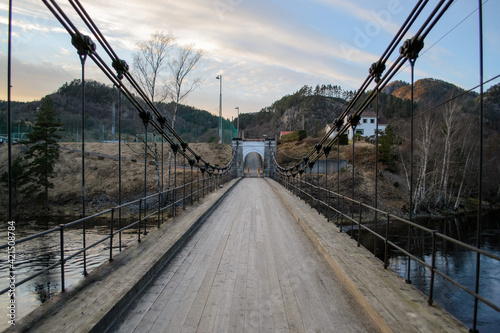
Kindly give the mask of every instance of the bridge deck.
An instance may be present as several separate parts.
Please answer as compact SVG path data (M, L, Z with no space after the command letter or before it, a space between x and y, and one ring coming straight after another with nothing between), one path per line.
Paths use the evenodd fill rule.
M172 263L139 298L134 301L118 326L111 331L124 332L260 332L368 332L376 330L365 313L346 290L325 261L318 253L304 232L267 182L262 179L243 179L206 222Z
M151 233L140 243L115 256L114 260L93 271L76 286L51 299L7 330L7 332L103 332L114 322L117 326L110 331L129 332L240 332L244 331L311 332L369 332L377 329L384 332L467 332L467 327L436 305L428 307L424 296L392 271L383 269L381 262L354 241L296 197L272 180L259 178L232 181L178 216L176 220ZM187 239L189 232L208 217L206 221L173 261L169 261L173 253ZM161 270L168 261L170 266ZM159 278L150 282L157 273Z

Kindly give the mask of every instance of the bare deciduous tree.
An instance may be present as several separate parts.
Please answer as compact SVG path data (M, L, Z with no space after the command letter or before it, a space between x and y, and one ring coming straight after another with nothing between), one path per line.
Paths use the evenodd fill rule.
M195 50L193 45L184 46L179 48L175 57L169 63L169 70L170 74L167 83L167 87L170 97L174 103L174 109L172 115L171 127L175 128L178 107L179 103L183 100L193 91L198 87L202 80L198 77L190 79L188 77L197 63L201 59L203 52L200 50ZM170 187L171 163L172 151L170 148L169 153L168 164L167 187L168 189Z
M152 103L164 101L167 97L167 89L162 84L167 70L169 58L168 57L170 52L174 45L175 40L172 35L161 32L157 32L151 36L150 40L144 42L138 43L138 50L133 56L134 67L137 71L135 77L146 91L151 99Z
M189 79L190 74L202 55L202 50L195 50L193 45L189 45L184 47L177 47L175 43L175 38L170 34L160 32L153 34L150 40L138 44L138 50L134 55L134 66L138 74L135 77L147 93L152 102L160 106L165 100L170 99L174 104L174 108L172 113L169 118L172 129L175 129L178 107L182 100L198 87L201 81L199 78ZM158 152L156 136L154 134L154 156L158 181L158 188L160 192L163 190L163 166L160 177ZM168 162L167 189L170 189L170 182L172 155L172 151L170 148ZM163 165L163 155L161 164Z
M443 145L444 151L441 169L441 175L439 183L439 186L442 191L438 196L437 203L442 202L446 207L451 200L451 196L452 192L449 188L450 170L451 158L455 144L454 139L459 130L458 125L458 119L457 115L459 107L458 103L454 102L450 102L445 105L442 111L443 121L443 126L440 128L443 135Z
M148 95L152 102L158 104L164 101L168 96L168 91L163 83L167 72L169 58L169 54L174 46L175 38L169 33L157 32L152 35L150 40L142 42L137 44L138 50L133 56L134 69L138 72L134 76ZM161 193L163 186L160 174L158 159L158 150L156 140L156 135L154 135L154 150L155 168L158 184L158 189Z

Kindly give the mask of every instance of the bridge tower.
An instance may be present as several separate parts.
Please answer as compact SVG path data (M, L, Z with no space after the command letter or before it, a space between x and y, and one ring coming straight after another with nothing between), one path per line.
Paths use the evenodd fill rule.
M233 169L236 177L241 177L247 174L244 169L245 161L249 153L255 153L259 154L263 162L262 170L260 170L260 176L269 177L273 175L275 171L275 167L272 158L271 152L275 150L276 146L276 142L274 139L256 140L255 141L249 140L244 140L237 138L239 139L233 139L232 143L233 149L236 150L235 166Z

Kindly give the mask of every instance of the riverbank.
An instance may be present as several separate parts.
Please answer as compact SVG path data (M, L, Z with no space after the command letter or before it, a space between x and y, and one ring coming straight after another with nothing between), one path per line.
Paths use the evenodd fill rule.
M318 184L344 196L353 198L365 204L403 218L409 218L409 180L403 175L390 171L386 165L379 163L377 181L375 175L376 160L375 147L372 143L361 141L356 143L355 148L354 173L353 175L353 158L352 145L341 146L338 155L339 159L348 161L347 167L340 170L340 174L330 174L327 180L324 175L310 175L308 171L302 175L302 179L314 185ZM430 200L424 197L419 206L419 210L412 216L416 218L441 218L445 217L477 215L478 209L478 202L477 198L462 196L456 209L454 208L457 197L452 197L448 205L437 205ZM280 165L291 167L302 162L302 158L320 141L314 138L309 138L298 142L290 142L278 145L277 152L277 160ZM500 197L495 197L492 201L482 200L482 214L490 212L500 210ZM330 161L337 159L336 145L328 157ZM326 195L321 191L322 199L326 203Z
M73 142L68 143L60 142L60 157L54 167L57 176L50 181L55 185L49 192L49 210L46 210L43 204L37 203L33 197L24 195L18 191L14 198L14 219L19 223L28 223L41 217L47 216L56 217L80 217L82 212L82 177L81 170L82 166L81 143ZM90 215L118 205L119 192L118 179L118 143L86 143L85 148L85 181L86 215ZM121 188L122 202L134 201L144 195L144 173L146 168L146 185L148 195L158 193L158 185L162 175L161 160L157 169L154 160L154 145L150 143L148 147L148 157L146 167L144 163L144 143L122 143L122 184ZM210 143L194 143L189 146L210 163L224 165L231 159L231 147L227 145L222 145ZM191 180L190 167L183 165L183 159L179 158L177 162L177 186L183 183L185 170L187 183ZM1 220L6 221L8 214L8 189L2 185L0 201L1 205L0 212ZM7 172L7 145L0 145L0 174ZM168 161L168 147L165 143L163 162L163 184L167 187ZM13 159L23 154L23 145L14 145L13 150ZM158 143L158 153L161 157L161 145ZM197 180L198 174L195 170L192 177ZM174 174L172 166L172 184Z
M34 199L18 194L15 199L14 218L19 223L28 223L44 216L59 217L80 217L82 213L81 143L74 142L64 143L60 144L60 158L55 167L57 176L52 181L55 187L49 190L50 209L46 211L43 205L34 203ZM86 143L85 148L86 153L85 164L85 181L86 215L93 214L118 205L119 190L118 185L118 143ZM129 202L144 196L144 143L122 143L122 202ZM377 208L397 216L408 217L408 192L406 188L406 178L390 172L381 166L379 171ZM361 142L356 144L356 151L354 186L354 194L357 199L368 205L375 206L375 161L372 144ZM329 175L327 181L324 175L320 175L319 180L321 186L328 185L329 189L351 197L353 180L352 171L352 149L348 146L341 146L340 157L349 161L348 167L340 172L339 178L336 173ZM476 198L463 198L457 209L442 207L431 207L417 211L416 218L477 215L478 203ZM190 146L212 164L224 165L229 161L231 154L231 146L211 143L195 143ZM277 153L279 161L291 163L305 154L314 142L294 142L280 145ZM158 193L158 175L161 179L161 163L157 170L153 157L154 147L150 142L148 161L146 168L148 195ZM6 221L8 214L8 190L2 185L0 200L0 219ZM0 174L7 170L7 145L0 145ZM500 209L500 200L495 202L483 201L483 214ZM165 144L163 164L163 181L165 188L167 183L168 148ZM177 165L177 185L182 184L185 169L181 158ZM22 154L22 145L14 145L13 150L14 159ZM186 182L191 181L189 169L186 169ZM195 180L200 175L195 171L193 175ZM449 205L454 207L454 198ZM161 144L157 148L161 155ZM317 177L312 180L317 183Z

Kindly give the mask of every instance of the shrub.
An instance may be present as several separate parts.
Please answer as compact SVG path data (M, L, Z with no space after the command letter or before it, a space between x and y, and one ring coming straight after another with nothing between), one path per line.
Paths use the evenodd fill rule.
M282 143L294 141L300 141L306 138L307 138L307 132L304 130L298 130L289 134L282 136L281 141Z

